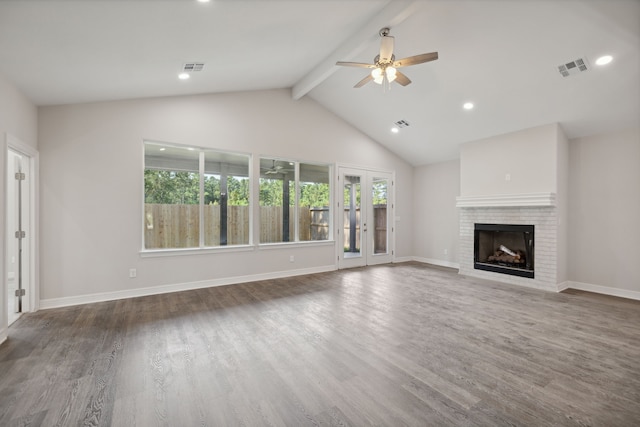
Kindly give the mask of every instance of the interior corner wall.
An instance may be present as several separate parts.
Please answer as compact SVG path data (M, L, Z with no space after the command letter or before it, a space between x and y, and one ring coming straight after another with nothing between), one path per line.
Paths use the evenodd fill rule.
M556 192L557 214L557 273L557 284L561 286L569 280L568 270L569 232L569 165L569 142L561 126L557 125L557 175L557 188Z
M459 234L459 213L456 207L456 199L460 193L460 164L459 160L445 162L426 165L414 168L414 255L417 260L443 266L457 267L459 260L458 248Z
M8 134L37 149L37 109L30 100L2 76L0 76L0 139L2 148L0 152L0 203L0 242L6 242L6 220L5 216L6 208L5 203L6 173L6 156L5 147ZM0 342L6 339L7 323L7 291L5 286L7 277L6 260L3 243L0 247L0 277L2 277L0 297Z
M638 266L638 244L640 240L640 228L638 224L640 217L640 127L613 133L573 139L569 142L569 253L569 277L573 287L624 296L629 295L640 297L640 270Z
M135 289L150 289L171 285L310 270L336 265L334 245L278 246L270 249L256 248L245 251L225 251L214 253L165 257L141 257L143 188L143 139L251 153L255 161L262 155L311 161L357 165L396 172L396 216L402 219L396 223L396 257L412 256L412 220L413 172L410 165L309 98L293 101L289 89L219 94L145 99L75 105L41 107L39 111L40 193L41 225L40 300L55 300L88 295L108 295ZM130 268L137 268L137 277L131 280L127 274ZM294 254L296 263L290 263L289 257Z

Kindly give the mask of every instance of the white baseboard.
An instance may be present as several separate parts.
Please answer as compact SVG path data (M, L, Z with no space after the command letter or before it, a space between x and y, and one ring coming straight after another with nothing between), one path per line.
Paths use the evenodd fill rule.
M393 261L393 263L400 263L413 261L414 259L414 258L410 256L408 257L395 257Z
M568 282L564 282L568 284L567 288L586 291L591 292L613 296L637 300L640 300L640 292L636 291L629 290L585 283L570 281Z
M335 264L326 266L252 275L166 285L128 290L67 297L46 299L40 300L40 309L48 309L115 300L197 289L281 278L332 271L336 270ZM566 281L558 284L558 292L568 289L574 289L637 300L640 300L640 292L572 281ZM394 259L395 263L413 261L450 268L459 269L459 264L447 261L420 257L403 257ZM6 328L0 330L0 344L7 340L8 332Z
M239 276L226 278L184 283L164 285L158 286L120 291L100 293L68 297L46 299L40 300L40 309L46 309L64 307L77 305L153 295L197 289L266 280L332 271L336 270L336 265L328 265L319 267L243 276Z
M0 344L4 343L7 340L8 336L8 329L6 328L4 328L0 330Z
M432 259L428 258L416 257L412 257L412 260L419 262L450 268L459 269L459 263L452 262L443 260Z

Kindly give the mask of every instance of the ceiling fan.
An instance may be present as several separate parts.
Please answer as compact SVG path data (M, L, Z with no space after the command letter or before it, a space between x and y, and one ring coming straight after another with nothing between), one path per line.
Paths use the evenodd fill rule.
M405 87L412 82L408 77L396 69L439 59L438 58L438 52L427 53L408 57L396 61L393 54L394 44L394 37L389 35L389 28L385 28L380 29L381 42L380 53L373 59L373 64L353 62L338 61L335 65L356 67L372 69L371 73L356 84L353 88L359 88L371 81L382 85L385 81L389 84L394 81Z
M276 165L276 160L273 160L272 166L269 168L263 168L264 172L266 175L277 174L285 174L294 170L290 169L285 169L284 166L280 165Z

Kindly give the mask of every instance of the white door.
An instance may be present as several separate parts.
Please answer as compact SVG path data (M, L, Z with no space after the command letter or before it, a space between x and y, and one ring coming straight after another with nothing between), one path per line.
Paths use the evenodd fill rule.
M31 289L31 232L30 228L31 206L31 183L30 158L10 149L7 153L8 158L7 179L7 237L7 291L8 324L12 323L19 317L21 313L30 310L29 297L27 291Z
M340 269L392 262L393 258L393 206L392 199L393 181L391 173L341 167L338 174L337 215L335 223L337 227L338 265Z

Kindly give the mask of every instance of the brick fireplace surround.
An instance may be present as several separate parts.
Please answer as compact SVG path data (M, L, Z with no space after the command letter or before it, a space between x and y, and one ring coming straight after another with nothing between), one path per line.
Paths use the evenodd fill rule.
M460 232L459 251L460 255L459 274L556 292L563 289L563 284L558 283L558 264L559 260L558 245L558 210L555 204L555 194L551 193L542 194L485 198L469 197L459 197L456 204L460 210ZM484 223L526 225L535 225L535 278L527 278L474 269L474 223Z

